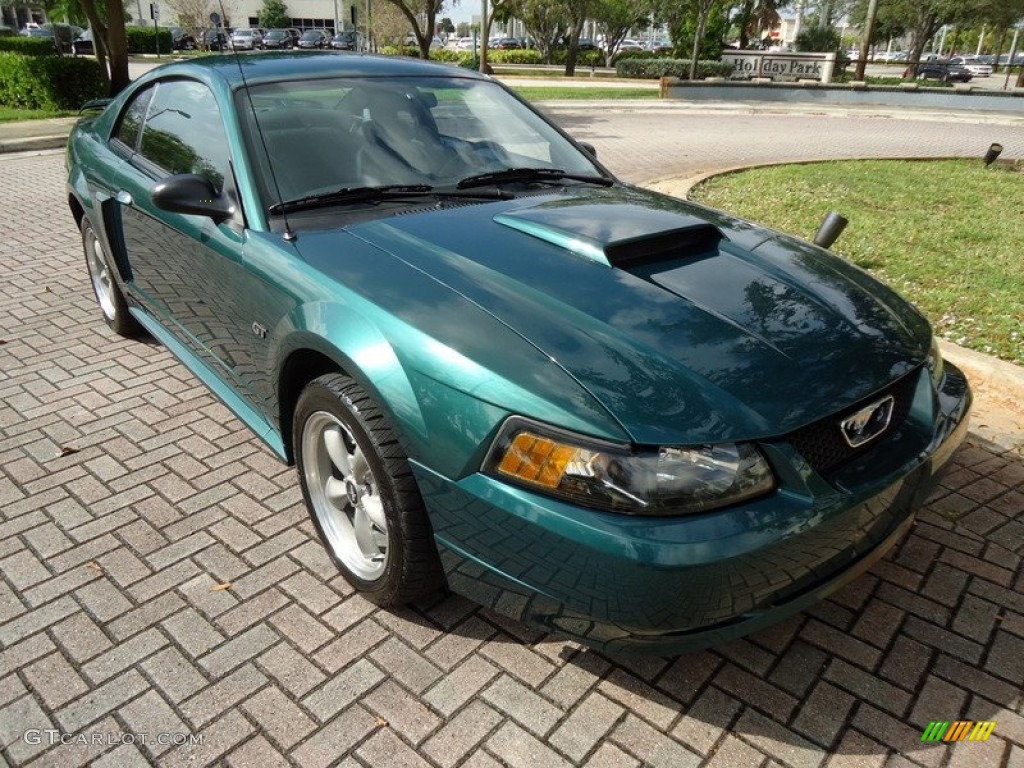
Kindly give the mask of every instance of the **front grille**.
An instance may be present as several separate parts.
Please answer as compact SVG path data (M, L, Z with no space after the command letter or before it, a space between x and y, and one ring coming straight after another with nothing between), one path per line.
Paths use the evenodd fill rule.
M888 395L892 395L894 399L892 416L885 434L893 432L904 422L911 408L920 370L920 368L898 380L885 389L866 398L839 412L790 433L787 439L815 471L826 477L856 455L872 448L877 441L872 441L858 448L851 447L844 438L840 425L844 419L868 405Z

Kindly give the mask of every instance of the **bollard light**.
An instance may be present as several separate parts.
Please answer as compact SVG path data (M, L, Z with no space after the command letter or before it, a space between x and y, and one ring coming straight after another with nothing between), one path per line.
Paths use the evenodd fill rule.
M984 165L987 166L991 165L999 156L1003 150L1003 146L998 143L992 143L986 153L983 159Z
M837 240L847 225L849 221L839 214L833 211L829 211L826 215L814 238L814 244L826 248L830 248L833 243Z

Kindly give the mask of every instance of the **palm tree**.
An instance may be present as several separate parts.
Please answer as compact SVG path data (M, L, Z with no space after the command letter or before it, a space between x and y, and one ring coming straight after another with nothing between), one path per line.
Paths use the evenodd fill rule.
M779 8L786 4L786 0L744 0L737 15L734 20L740 31L740 48L747 48L752 37L759 39L762 30L775 28L780 22Z

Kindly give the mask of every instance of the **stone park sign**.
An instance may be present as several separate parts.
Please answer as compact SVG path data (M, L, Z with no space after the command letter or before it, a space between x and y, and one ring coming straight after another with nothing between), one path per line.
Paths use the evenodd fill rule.
M767 78L776 81L814 80L824 84L830 83L834 68L836 53L807 53L744 51L730 49L723 51L722 61L733 63L733 69L730 79L742 79Z

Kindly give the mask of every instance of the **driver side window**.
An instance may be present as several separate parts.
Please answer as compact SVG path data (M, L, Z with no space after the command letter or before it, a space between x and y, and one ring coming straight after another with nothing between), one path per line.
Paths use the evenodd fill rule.
M144 158L170 175L184 173L198 174L207 178L219 194L223 189L225 176L228 170L229 152L226 134L214 95L203 83L187 80L160 81L149 104L142 133L139 151Z

